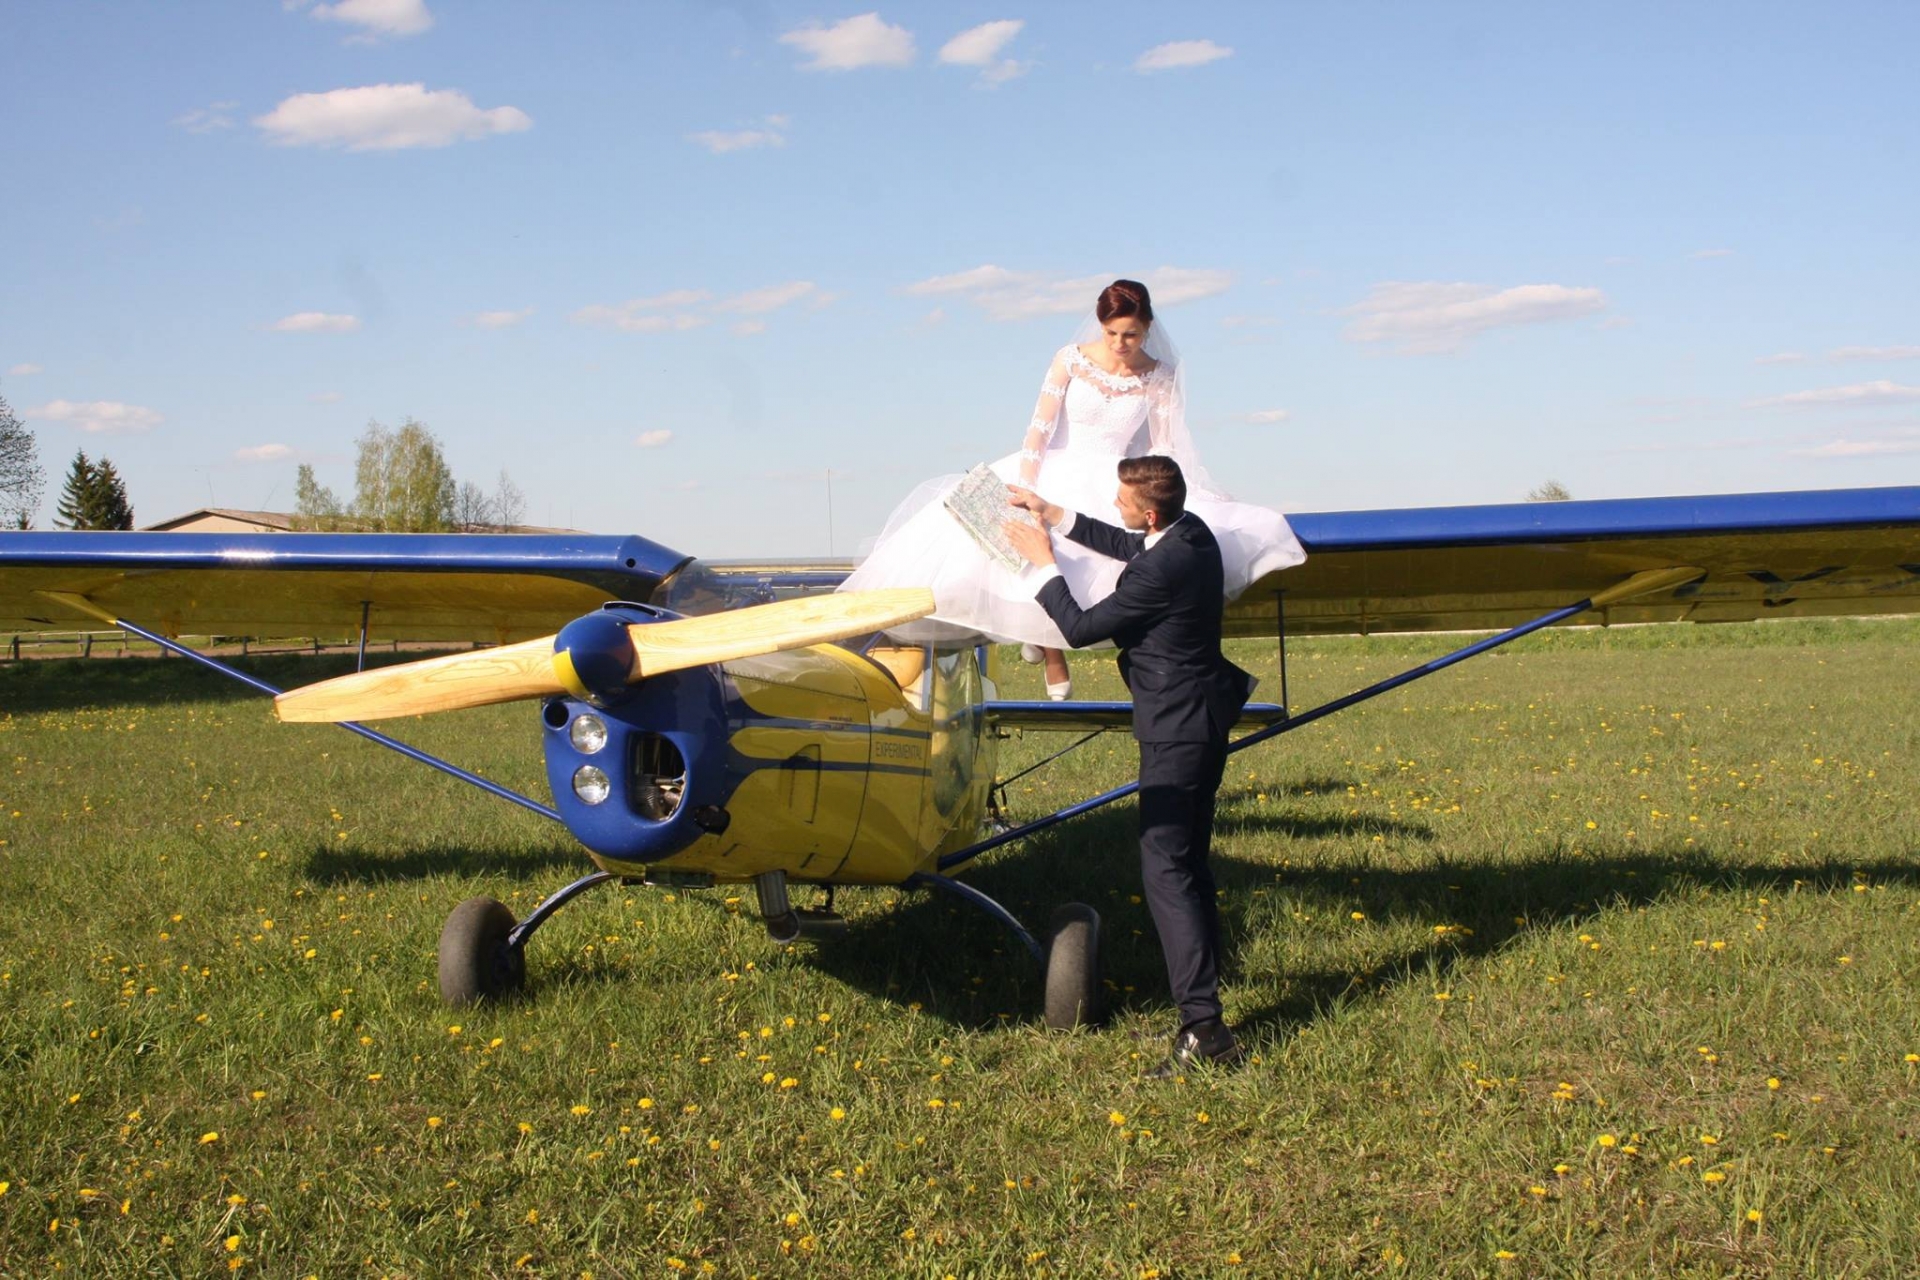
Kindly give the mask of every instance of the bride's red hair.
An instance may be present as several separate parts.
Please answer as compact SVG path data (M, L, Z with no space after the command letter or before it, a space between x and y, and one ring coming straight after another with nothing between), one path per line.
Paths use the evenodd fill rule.
M1105 324L1116 318L1136 317L1144 324L1151 325L1153 318L1151 300L1147 287L1140 282L1124 279L1117 279L1100 293L1095 308L1099 323Z

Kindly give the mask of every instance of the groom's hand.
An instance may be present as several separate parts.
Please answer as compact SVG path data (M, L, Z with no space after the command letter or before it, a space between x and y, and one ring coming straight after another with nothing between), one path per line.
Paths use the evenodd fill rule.
M1025 509L1033 514L1049 527L1057 526L1065 517L1064 508L1047 502L1031 489L1009 484L1009 504Z
M1023 521L1011 520L1004 525L1005 534L1013 546L1030 564L1040 567L1049 566L1055 563L1050 535L1043 529Z

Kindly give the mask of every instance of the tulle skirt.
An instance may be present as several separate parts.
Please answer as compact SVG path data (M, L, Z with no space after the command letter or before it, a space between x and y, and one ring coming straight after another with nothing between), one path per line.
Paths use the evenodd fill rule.
M870 551L839 590L924 586L933 589L937 610L931 617L893 629L889 634L906 643L955 640L977 635L999 642L1067 648L1064 637L1035 599L1034 571L1010 572L989 555L945 508L942 501L962 477L944 476L921 484L897 507ZM1300 563L1306 555L1282 514L1251 504L1190 494L1187 507L1209 526L1221 547L1228 601L1265 574ZM1117 526L1122 523L1116 504L1118 455L1066 449L1047 454L1035 489L1050 502ZM1065 538L1054 539L1056 561L1076 600L1085 608L1110 595L1124 565ZM1009 483L1018 483L1021 457L1016 453L991 464L994 471Z

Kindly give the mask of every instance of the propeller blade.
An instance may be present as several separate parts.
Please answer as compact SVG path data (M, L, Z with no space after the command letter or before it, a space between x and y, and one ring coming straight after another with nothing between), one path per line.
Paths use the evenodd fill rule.
M551 636L507 646L455 654L343 676L285 692L275 698L276 714L286 722L366 721L472 707L577 690L570 660L567 680L556 669L556 637ZM633 648L626 683L672 671L804 647L877 631L931 614L936 606L930 590L915 588L845 593L802 598L710 615L625 627Z
M276 714L285 722L337 722L381 719L484 705L563 692L563 685L553 669L553 636L503 646L460 653L355 673L283 692L275 698Z
M852 592L800 598L726 612L627 628L636 652L629 682L670 671L800 648L877 631L932 614L935 608L933 593L923 587Z

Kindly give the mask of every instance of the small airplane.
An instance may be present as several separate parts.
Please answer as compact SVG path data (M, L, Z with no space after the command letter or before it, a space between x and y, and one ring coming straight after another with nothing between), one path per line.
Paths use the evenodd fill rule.
M752 883L767 932L782 943L841 926L832 895L843 886L927 887L956 895L1008 927L1044 971L1044 1021L1059 1029L1100 1020L1099 914L1078 902L1056 910L1041 940L998 903L950 874L984 853L1133 794L1130 783L1018 825L1008 820L995 785L996 742L1014 730L1079 731L1085 740L1130 724L1129 703L1000 700L992 646L967 635L903 645L887 635L934 610L924 590L831 594L851 565L825 561L699 561L638 536L70 533L0 533L0 630L74 629L90 620L116 627L272 696L282 720L328 721L567 826L595 869L547 896L524 921L491 897L472 898L452 910L439 937L439 992L451 1004L502 996L524 985L526 945L538 927L575 896L613 880L685 887ZM1920 613L1920 487L1302 514L1290 518L1309 559L1252 587L1227 607L1228 636L1274 636L1280 646L1281 702L1245 708L1236 753L1549 626ZM552 804L519 794L366 727L363 722L519 699L535 700ZM1285 644L1291 634L1492 631L1447 654L1307 711L1287 711ZM336 635L358 623L362 671L286 692L178 641L179 635ZM370 638L488 644L396 667L364 668ZM821 907L795 906L794 885L824 889Z

